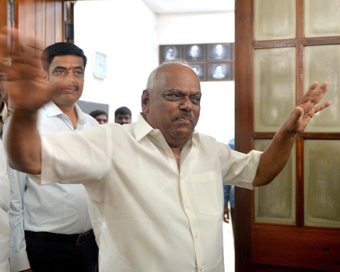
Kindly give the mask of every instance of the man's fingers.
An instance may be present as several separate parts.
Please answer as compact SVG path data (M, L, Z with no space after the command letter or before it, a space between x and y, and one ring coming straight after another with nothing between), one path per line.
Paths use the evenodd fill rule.
M315 94L321 96L320 98L322 98L322 97L328 90L329 84L328 82L324 82L316 92L315 90Z
M25 60L22 58L15 56L15 57L11 59L11 65L5 64L0 61L0 70L1 78L2 80L13 81L19 80L32 79L41 75L42 68L38 58L33 57Z
M0 44L2 48L7 48L7 54L13 61L18 63L23 62L27 62L32 59L36 57L33 51L30 51L31 49L20 42L20 36L21 34L18 29L6 28L2 28L1 31L0 40ZM25 43L28 44L34 44L38 46L39 48L39 44L43 42L41 41L34 36L25 36ZM11 40L11 43L8 43L9 39Z
M326 108L331 105L331 101L326 101L328 102L321 104L323 105L319 105L315 107L314 106L315 113L316 113Z
M329 84L326 80L317 90L307 96L306 95L307 101L305 102L308 102L308 100L315 105L323 98L324 94L328 91ZM327 107L331 104L331 101L327 101L327 102L317 106L312 106L314 107L309 110L312 110L313 108L313 115L310 117L313 117L315 113L316 113L326 108ZM308 92L309 92L313 89L312 86L317 82L314 82Z
M317 86L318 86L319 83L316 81L315 80L309 88L306 94L306 96L312 94Z
M315 104L317 104L322 98L324 94L328 91L329 84L326 80L315 92L316 86L317 88L318 83L316 80L310 87L305 95L303 101L302 99L301 104L307 102L305 101L309 101Z
M328 89L328 82L325 81L315 92L315 90L319 83L316 81L314 81L309 88L305 95L305 97L314 97L312 96L317 95L325 93Z

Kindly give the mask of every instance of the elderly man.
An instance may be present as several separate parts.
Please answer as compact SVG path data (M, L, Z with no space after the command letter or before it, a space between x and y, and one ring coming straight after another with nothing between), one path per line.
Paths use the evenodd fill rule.
M316 106L328 88L327 82L316 90L317 82L313 85L274 137L272 143L263 153L256 151L245 154L233 151L226 145L216 142L213 138L196 133L194 129L199 118L201 94L199 79L194 71L186 64L175 61L163 63L152 72L142 96L142 112L136 124L121 126L112 124L96 127L76 133L49 134L44 133L40 136L36 128L38 109L50 99L54 89L37 79L22 77L19 63L6 71L15 86L11 95L16 107L8 134L7 146L11 165L19 170L41 175L32 176L39 184L49 184L61 181L67 183L83 183L89 194L94 229L100 249L100 271L131 272L209 271L224 272L222 246L222 218L223 200L222 183L250 188L267 184L282 170L289 156L297 133L302 132L315 113L329 106L330 102ZM28 89L30 94L28 100L24 95ZM24 81L26 88L20 88ZM33 68L29 73L35 73Z
M88 196L83 185L55 184L51 186L39 186L28 175L9 168L8 173L11 185L11 198L10 221L12 234L10 263L12 272L22 271L47 272L57 271L72 272L93 272L98 271L98 250L92 228L87 202ZM52 85L59 85L50 102L44 105L38 112L39 117L37 125L39 131L47 131L53 133L64 131L72 132L89 128L99 124L90 116L82 112L76 103L82 95L84 83L84 74L87 59L82 50L74 44L61 42L53 44L46 48L43 53L43 65L47 82ZM6 129L9 125L6 121L4 138L7 138ZM10 117L8 121L12 122Z

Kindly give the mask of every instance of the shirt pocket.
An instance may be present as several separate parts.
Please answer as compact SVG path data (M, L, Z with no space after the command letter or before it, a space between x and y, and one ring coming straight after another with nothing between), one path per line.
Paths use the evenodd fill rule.
M211 215L217 215L221 210L219 203L219 191L218 186L222 187L221 182L219 182L220 178L216 172L204 172L200 173L190 174L191 181L194 195L199 211L204 214Z

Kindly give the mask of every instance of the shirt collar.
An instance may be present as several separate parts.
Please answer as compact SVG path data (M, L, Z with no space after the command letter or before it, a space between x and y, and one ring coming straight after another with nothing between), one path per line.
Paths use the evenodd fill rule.
M7 119L9 114L8 109L5 102L3 101L2 100L3 106L2 111L0 113L0 120L3 124L4 123L6 119ZM0 106L1 108L1 104Z
M155 129L150 126L141 113L139 116L134 129L135 136L137 141L139 141L147 135L150 134L155 134L162 133L158 130L160 129ZM200 139L199 134L196 130L194 130L193 135L193 142L195 142L200 143Z
M154 133L157 131L160 131L157 129L153 129L144 118L142 114L142 112L139 116L134 129L136 140L139 141L147 135L152 131L156 131Z
M65 114L60 110L60 108L53 102L51 101L45 105L44 104L44 108L48 116L51 117ZM86 118L84 114L81 110L79 106L76 104L75 103L75 108L78 118L78 123L82 125L83 124L86 122Z

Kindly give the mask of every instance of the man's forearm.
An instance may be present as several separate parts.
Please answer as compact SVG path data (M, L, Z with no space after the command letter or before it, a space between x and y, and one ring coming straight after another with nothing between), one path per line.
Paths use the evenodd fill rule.
M296 134L288 131L283 127L276 133L270 145L266 149L261 156L257 172L253 184L255 186L260 186L265 185L269 183L279 174L286 164L288 160L291 153L292 148L295 142Z
M11 167L22 172L33 174L39 174L41 170L41 141L39 133L37 129L37 121L38 115L37 111L17 109L15 109L12 118L8 131L6 141L7 150L9 163Z
M330 106L331 102L329 101L319 105L319 102L328 89L328 82L324 82L317 90L318 82L313 82L308 91L298 104L280 129L274 137L271 143L261 156L256 176L253 182L253 186L258 186L265 185L272 181L280 172L284 167L289 158L297 134L302 133L315 114Z

